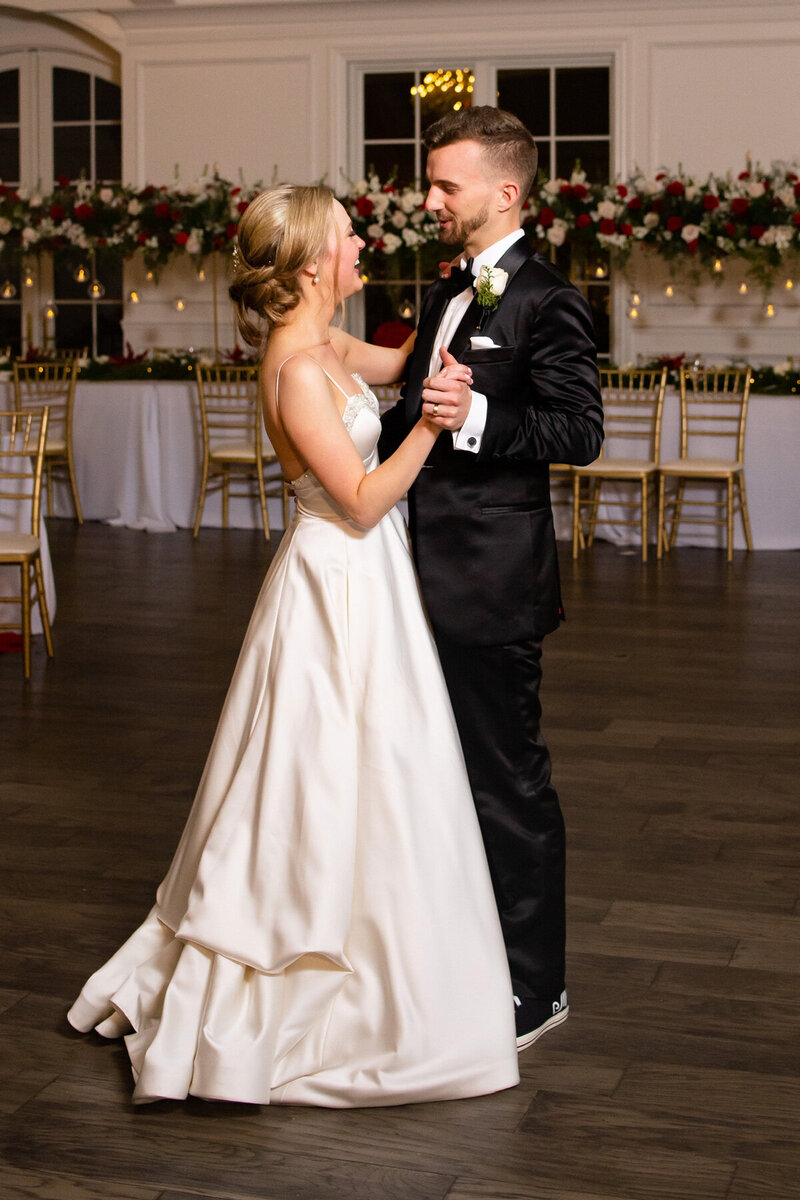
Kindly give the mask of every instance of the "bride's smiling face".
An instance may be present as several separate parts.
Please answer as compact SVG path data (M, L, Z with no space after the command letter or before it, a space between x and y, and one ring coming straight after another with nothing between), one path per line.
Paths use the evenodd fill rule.
M334 200L332 226L328 244L328 258L336 292L343 299L362 289L363 285L359 265L359 254L365 243L354 230L351 219L342 205L338 200Z

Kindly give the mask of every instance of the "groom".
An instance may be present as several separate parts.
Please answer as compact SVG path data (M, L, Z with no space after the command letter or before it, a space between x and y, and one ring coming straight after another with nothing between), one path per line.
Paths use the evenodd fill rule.
M564 826L540 724L541 641L562 619L556 547L549 493L549 462L588 463L596 458L602 442L602 415L591 316L585 299L546 258L531 251L520 228L521 207L535 180L538 154L531 134L513 115L488 106L448 114L430 127L425 136L429 190L425 207L438 218L442 243L463 249L462 268L433 284L424 297L404 398L384 417L381 458L393 450L422 411L451 432L442 434L409 495L410 528L421 586L453 705L484 840L507 949L515 998L518 1048L523 1049L566 1017ZM473 387L448 378L447 364L455 359L472 367Z

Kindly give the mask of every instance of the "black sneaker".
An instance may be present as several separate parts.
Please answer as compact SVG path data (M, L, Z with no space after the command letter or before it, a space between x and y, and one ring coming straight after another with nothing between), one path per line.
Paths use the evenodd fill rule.
M516 1008L516 1040L518 1053L527 1048L544 1034L567 1019L569 1012L567 992L563 990L558 1000L548 1003L529 998L521 999L514 995L514 1001Z

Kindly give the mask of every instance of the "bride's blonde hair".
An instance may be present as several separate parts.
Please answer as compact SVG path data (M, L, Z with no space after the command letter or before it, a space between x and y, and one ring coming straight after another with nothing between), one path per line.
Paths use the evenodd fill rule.
M236 309L236 321L242 337L249 346L262 350L272 329L285 323L287 315L298 305L302 295L299 279L301 271L311 263L326 258L332 219L334 194L324 186L307 186L284 184L260 193L249 204L239 223L232 282L228 291ZM260 320L252 319L251 312Z

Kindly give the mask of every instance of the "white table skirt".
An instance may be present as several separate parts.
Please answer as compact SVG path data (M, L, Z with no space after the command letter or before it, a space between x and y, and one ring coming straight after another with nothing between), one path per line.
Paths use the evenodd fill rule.
M30 533L31 527L30 501L23 503L7 500L0 500L0 532L13 532ZM54 620L56 609L56 594L45 523L43 517L40 521L41 554L48 612L51 624ZM18 596L20 585L20 568L15 565L1 565L0 570L0 596ZM0 604L0 624L21 623L21 606L17 603ZM42 634L42 626L39 607L37 603L32 608L31 629L33 634Z
M75 414L76 471L85 517L152 531L165 531L192 526L199 485L200 447L195 384L174 382L133 382L125 383L78 383ZM800 549L800 396L759 396L751 397L745 448L745 476L755 549ZM662 453L665 460L678 457L679 407L677 394L669 392L665 406ZM230 524L237 528L260 527L261 519L258 503L242 498L231 499ZM679 537L680 544L723 546L725 531L685 526ZM623 544L639 542L637 532L610 522L598 528L598 535ZM203 517L204 526L221 526L221 496L209 495ZM71 502L65 488L57 488L56 514L72 516ZM565 509L556 510L559 535L569 537L569 519ZM0 402L13 407L12 384L0 382ZM280 501L269 501L272 527L281 528ZM744 539L737 519L736 546L743 549Z

